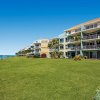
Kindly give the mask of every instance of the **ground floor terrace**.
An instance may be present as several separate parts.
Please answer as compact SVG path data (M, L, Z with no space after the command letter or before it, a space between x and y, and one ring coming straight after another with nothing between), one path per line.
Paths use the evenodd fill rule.
M90 51L86 50L88 51L81 51L83 55L84 56L85 56L90 59L93 59L91 58L96 59L100 59L100 49L99 51L97 50L98 51L94 50L88 50ZM74 56L80 54L80 51L68 51L70 52L66 52L66 56L69 58L71 58L76 57Z

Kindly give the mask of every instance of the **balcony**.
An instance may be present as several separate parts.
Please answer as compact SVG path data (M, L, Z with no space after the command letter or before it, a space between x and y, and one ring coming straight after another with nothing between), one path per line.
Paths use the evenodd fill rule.
M96 39L96 38L100 39L100 35L92 35L88 36L83 36L83 40L88 39Z
M71 39L67 42L74 42L76 40L73 39Z
M100 50L100 44L96 44L98 45L87 45L83 46L83 50ZM72 51L76 51L74 50L80 51L81 50L81 46L75 46L71 47L66 48Z
M35 49L40 49L40 46L35 46Z
M69 39L68 41L67 39L67 44L73 44L80 43L81 42L79 38L78 40L73 39Z
M80 41L80 39L76 40L75 39L71 39L67 41L69 42L73 42Z
M80 50L81 48L81 46L75 46L73 47L68 47L68 49L76 51L74 50Z
M93 24L85 26L84 27L83 31L84 30L88 30L93 29L100 28L100 25L97 23Z
M100 28L100 26L97 22L97 24L93 24L88 26L83 25L85 26L80 26L80 28L70 31L68 34L71 35L78 33L80 33L82 31L87 31Z
M93 49L100 49L100 44L96 44L98 45L89 45L83 46L83 49L90 49L88 50Z
M57 49L49 49L49 52L60 51Z

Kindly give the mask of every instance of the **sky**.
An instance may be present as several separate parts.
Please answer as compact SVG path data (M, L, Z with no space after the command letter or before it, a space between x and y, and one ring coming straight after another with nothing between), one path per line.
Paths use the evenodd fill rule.
M96 18L100 18L100 0L0 0L0 55L7 55L14 54L19 50L29 45L34 41L40 39L46 38L50 38L55 37L64 32L64 30L73 26Z

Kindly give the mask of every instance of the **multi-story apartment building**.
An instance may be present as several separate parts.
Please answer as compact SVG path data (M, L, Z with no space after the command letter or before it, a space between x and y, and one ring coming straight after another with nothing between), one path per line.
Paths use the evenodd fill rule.
M75 26L69 29L65 30L63 34L59 35L59 43L60 45L59 50L63 52L65 57L71 58L78 54L80 54L82 56L87 56L89 58L100 58L100 18L98 18L93 20L80 24Z
M49 50L48 46L49 40L47 39L42 39L40 40L39 40L35 42L32 43L30 47L32 51L32 52L29 53L31 54L35 54L33 55L37 54L42 55L42 54L46 54L47 58L49 55Z
M40 40L33 43L34 52L32 53L36 54L40 54L41 48L41 41Z

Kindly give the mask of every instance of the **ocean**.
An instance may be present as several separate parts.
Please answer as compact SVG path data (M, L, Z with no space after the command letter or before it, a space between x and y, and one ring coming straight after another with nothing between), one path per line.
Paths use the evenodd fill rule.
M14 57L16 55L0 55L0 59L6 59L4 58Z

